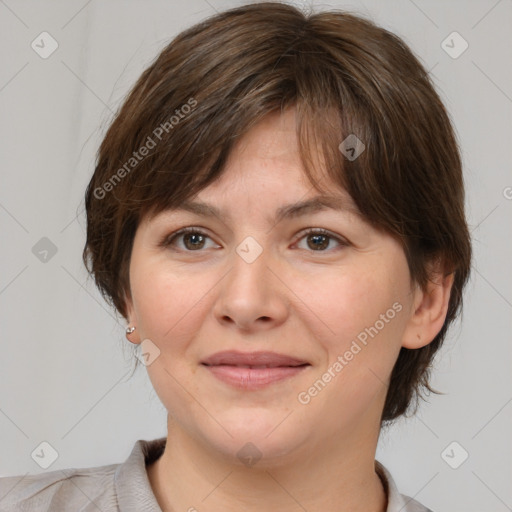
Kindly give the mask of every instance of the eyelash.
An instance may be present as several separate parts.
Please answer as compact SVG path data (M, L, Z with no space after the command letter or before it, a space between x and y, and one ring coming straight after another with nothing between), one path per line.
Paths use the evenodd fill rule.
M182 229L165 237L160 245L167 247L173 247L177 238L187 234L197 234L207 238L211 238L210 236L199 228L191 227L187 227ZM322 235L336 241L339 245L338 250L349 245L349 242L341 238L322 228L307 228L298 239L297 242L310 235ZM337 249L320 250L316 251L312 250L308 251L314 253L331 252ZM204 252L200 249L196 250L196 251L184 249L179 249L179 251L191 253L198 252Z

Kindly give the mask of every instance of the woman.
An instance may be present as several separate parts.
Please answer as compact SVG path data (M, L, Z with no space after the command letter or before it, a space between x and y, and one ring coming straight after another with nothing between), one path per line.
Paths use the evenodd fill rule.
M460 156L449 118L423 67L399 38L359 17L336 11L306 15L286 4L262 3L225 11L179 34L139 78L101 143L96 168L86 193L87 233L83 259L102 293L128 322L126 337L138 348L152 384L168 412L168 437L150 441L138 440L126 463L1 479L1 510L209 510L308 510L392 512L429 511L417 501L400 494L389 472L374 458L381 426L405 414L429 386L429 367L462 303L462 292L469 275L471 247L464 211L464 193Z

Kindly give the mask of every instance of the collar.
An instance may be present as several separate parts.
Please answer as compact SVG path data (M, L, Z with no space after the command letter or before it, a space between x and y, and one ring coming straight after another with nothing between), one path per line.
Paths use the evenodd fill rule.
M146 469L146 465L150 464L156 460L163 454L166 443L166 436L152 440L137 440L127 460L118 466L114 479L119 509L125 512L162 512L150 485ZM375 469L383 484L387 495L388 502L386 512L432 512L413 499L400 494L390 473L381 463L375 460Z
M115 473L114 480L119 509L125 512L162 512L160 507L152 490L146 470L146 466L160 457L164 451L166 442L166 437L150 440L137 440L129 456L125 462L119 465Z
M386 512L432 512L431 510L425 507L415 500L405 495L400 494L395 482L390 473L381 463L376 460L375 463L375 468L376 472L381 479L387 495L388 501Z

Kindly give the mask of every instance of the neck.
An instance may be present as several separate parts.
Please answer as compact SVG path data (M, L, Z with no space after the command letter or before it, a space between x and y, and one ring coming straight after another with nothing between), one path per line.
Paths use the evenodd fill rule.
M354 436L333 439L331 444L322 439L317 445L309 444L290 455L274 460L261 459L252 466L246 466L227 457L220 457L218 453L203 445L177 425L168 420L168 435L165 450L161 457L147 469L151 485L162 510L166 512L181 510L193 512L207 509L212 512L278 510L285 512L303 510L320 510L342 512L385 512L387 507L387 497L381 481L375 470L374 458L378 437L378 428L376 434L361 432Z

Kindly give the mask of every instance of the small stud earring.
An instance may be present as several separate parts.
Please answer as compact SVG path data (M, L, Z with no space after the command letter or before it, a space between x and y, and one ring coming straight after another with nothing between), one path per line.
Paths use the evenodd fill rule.
M137 344L129 339L129 335L133 333L135 331L136 327L134 326L128 326L126 329L126 337L129 342L132 343Z

